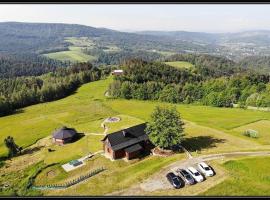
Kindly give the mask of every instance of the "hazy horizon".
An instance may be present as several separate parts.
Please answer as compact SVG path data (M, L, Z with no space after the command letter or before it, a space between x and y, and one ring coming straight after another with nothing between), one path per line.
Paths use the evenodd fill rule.
M20 22L43 23L55 23L78 24L100 28L104 28L128 32L151 31L182 31L195 32L218 33L229 33L247 31L270 30L270 24L267 19L270 19L270 5L228 4L155 4L66 4L0 4L0 22Z

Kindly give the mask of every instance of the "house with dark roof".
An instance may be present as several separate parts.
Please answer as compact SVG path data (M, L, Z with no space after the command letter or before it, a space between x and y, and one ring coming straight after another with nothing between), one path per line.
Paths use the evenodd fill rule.
M119 69L117 70L112 70L114 71L110 74L115 75L122 75L123 74L123 70Z
M70 142L76 137L77 133L77 131L76 130L72 128L63 127L59 129L54 132L52 136L54 144L55 143L60 144L62 145L66 143Z
M115 159L125 158L129 160L135 158L139 157L140 155L141 154L147 151L151 148L151 143L149 140L148 136L145 132L146 124L144 123L129 128L112 133L107 135L101 140L103 143L103 147L105 155L106 156L114 160Z

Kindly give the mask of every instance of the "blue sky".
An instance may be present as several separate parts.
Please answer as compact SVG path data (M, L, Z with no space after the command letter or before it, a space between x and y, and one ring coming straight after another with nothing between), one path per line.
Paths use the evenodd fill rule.
M27 4L20 4L16 5L6 4L0 4L0 21L39 22L72 23L98 27L102 27L125 31L158 30L169 31L182 30L186 31L217 32L233 32L259 29L270 30L270 4L260 5L220 5L198 4L194 5L190 4L124 4L108 4L104 5L100 4L68 4L64 5L58 4L31 5Z

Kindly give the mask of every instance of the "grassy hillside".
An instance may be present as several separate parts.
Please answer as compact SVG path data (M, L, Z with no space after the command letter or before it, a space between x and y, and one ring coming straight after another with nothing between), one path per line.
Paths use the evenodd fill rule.
M46 165L56 163L39 174L36 179L36 184L50 184L62 183L84 174L90 170L104 165L108 169L102 174L76 186L63 191L43 191L44 195L101 195L126 188L142 180L151 175L164 166L176 161L184 158L183 152L172 157L162 158L149 156L140 161L136 160L128 163L122 160L112 162L102 156L96 156L87 162L86 166L69 173L64 172L60 165L86 155L90 152L95 152L103 149L100 140L104 137L101 122L106 118L112 116L118 116L122 119L119 123L109 124L109 133L149 120L150 115L156 105L165 105L165 103L146 101L127 100L107 98L104 95L108 85L112 80L112 76L110 78L86 84L79 88L76 93L66 98L53 102L40 104L28 107L22 110L16 114L0 118L1 131L0 140L3 141L6 136L10 135L15 138L16 143L25 147L34 143L39 139L38 144L46 148L35 148L35 145L31 146L33 153L26 154L13 159L7 162L8 168L2 168L0 171L0 184L9 179L9 184L15 189L22 186L16 184L16 179L12 178L15 171L23 176L23 169L41 161ZM263 119L270 119L270 113L264 112L238 109L216 108L212 107L178 104L177 107L185 121L185 145L195 156L198 149L202 153L213 153L231 151L256 150L270 149L270 145L263 145L242 135L235 135L231 129L245 125ZM87 135L77 141L63 146L53 145L50 138L53 131L63 125L73 127ZM2 142L0 148L1 156L7 152ZM269 141L270 135L265 133L264 138ZM53 148L54 152L48 152L47 148ZM12 194L11 190L0 194ZM50 171L54 172L52 176L47 175ZM131 173L133 176L126 176ZM2 174L6 174L2 178Z
M165 105L165 103L146 101L127 100L117 99L111 99L105 98L104 94L109 83L113 79L109 79L103 80L83 85L76 93L66 98L53 102L40 104L28 107L16 114L0 118L1 131L0 140L2 140L9 135L13 136L18 144L25 147L35 143L35 141L49 135L57 128L63 125L71 126L76 128L80 131L87 132L103 132L99 125L102 120L110 116L120 114L127 116L127 120L134 118L134 121L142 120L145 121L149 120L150 114L156 105ZM270 113L266 112L231 108L232 109L201 106L178 104L177 107L184 119L209 127L220 130L226 131L231 134L236 135L231 129L238 127L257 121L265 119L270 119ZM6 152L3 142L0 146L0 155ZM246 140L252 140L240 134L238 136ZM266 132L266 138L270 137ZM115 126L115 129L120 128Z

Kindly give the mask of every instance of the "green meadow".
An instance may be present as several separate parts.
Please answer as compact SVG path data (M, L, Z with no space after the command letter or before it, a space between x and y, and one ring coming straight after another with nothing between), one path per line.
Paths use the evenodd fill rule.
M85 54L81 51L81 47L77 47L71 46L68 51L63 51L46 54L42 54L45 56L50 57L48 58L64 61L82 62L92 61L96 58L95 57L90 55Z
M37 140L50 135L55 129L64 125L73 127L82 132L93 133L102 133L103 129L100 127L100 123L107 117L118 115L123 115L123 121L115 124L110 124L112 127L111 131L117 130L118 128L149 120L151 113L156 105L168 105L170 104L150 101L129 100L106 98L104 94L112 78L106 79L86 84L79 88L76 93L66 98L52 102L35 105L24 108L16 114L0 118L1 131L0 140L2 140L9 135L13 136L19 145L26 147L36 142ZM251 140L241 134L235 134L235 128L240 127L258 121L266 119L270 120L270 113L261 111L257 111L234 108L219 108L203 106L179 104L175 105L181 114L181 117L186 120L197 123L197 124L215 129L224 131L229 134L236 135L245 140ZM7 153L3 143L0 146L0 155ZM265 139L269 138L269 134L265 132L264 137Z
M270 161L270 157L261 157L259 158L250 158L246 159L236 160L227 161L223 166L230 174L229 178L215 186L200 195L209 196L270 196L270 177L269 173Z
M63 61L82 62L92 61L96 59L94 56L88 55L82 52L82 48L88 47L86 48L92 48L95 46L94 42L90 39L86 37L78 37L80 38L74 37L67 37L65 40L65 41L70 43L69 50L67 51L61 51L52 53L44 54L42 55L49 57L49 58Z
M71 96L52 102L39 104L27 107L12 115L0 118L0 141L9 135L14 137L16 143L25 148L35 144L37 141L46 144L56 151L48 152L46 147L30 155L23 155L13 159L11 167L1 171L8 177L12 177L12 174L15 170L22 174L22 166L41 161L46 165L55 163L55 165L48 168L40 173L36 179L36 184L55 183L61 183L75 178L86 173L90 170L102 166L108 167L107 171L98 175L90 180L68 189L64 191L44 191L43 195L102 195L126 188L143 180L147 177L151 175L162 167L185 157L183 153L176 154L175 156L164 158L148 156L141 160L137 160L128 163L122 160L112 162L102 156L95 156L88 162L86 166L69 173L64 172L60 165L73 159L77 159L90 153L102 150L102 144L100 140L104 137L101 124L106 117L116 116L120 117L122 121L115 123L106 123L109 128L109 133L137 124L148 121L153 110L158 105L171 105L171 104L152 101L147 101L116 99L108 97L104 95L109 83L112 81L112 76L106 79L86 84L82 86ZM270 118L270 113L261 111L247 110L235 108L219 108L195 105L175 104L185 122L186 144L189 144L188 148L192 147L192 154L196 156L195 150L199 150L202 153L211 153L235 151L260 150L270 149L269 143L263 143L247 137L241 134L241 128L258 128L262 135L264 140L269 141L270 135L267 131ZM74 128L87 135L77 141L63 146L53 145L51 142L51 135L54 130L64 125ZM0 145L0 154L5 155L7 150L2 142ZM222 185L213 190L217 192L227 185ZM6 177L1 177L0 182L6 181ZM228 181L234 181L237 186L236 180L229 179ZM52 170L53 176L49 175ZM15 178L13 184L16 185ZM227 190L223 190L225 195ZM258 184L262 184L259 180Z

